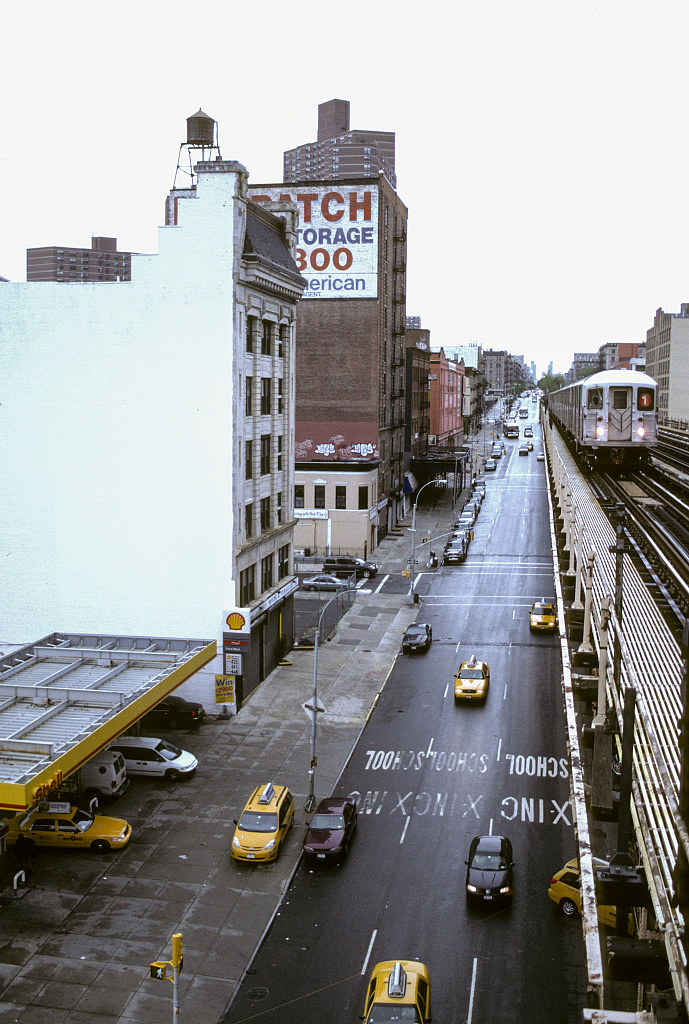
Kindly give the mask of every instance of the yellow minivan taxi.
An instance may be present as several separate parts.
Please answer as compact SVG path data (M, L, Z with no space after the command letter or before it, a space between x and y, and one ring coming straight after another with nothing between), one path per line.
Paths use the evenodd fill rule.
M382 1024L382 1022L405 1021L421 1024L431 1020L431 992L429 974L426 965L418 961L397 960L378 963L374 968L370 977L362 1020L367 1024Z
M257 786L251 795L238 822L235 818L236 829L231 844L231 857L237 860L263 862L275 860L278 856L286 836L294 820L294 798L287 787L269 783Z

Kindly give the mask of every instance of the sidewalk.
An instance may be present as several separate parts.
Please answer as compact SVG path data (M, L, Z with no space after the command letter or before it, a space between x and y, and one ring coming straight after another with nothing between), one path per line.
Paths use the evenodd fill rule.
M26 864L26 885L17 897L0 891L0 1023L101 1024L163 1024L170 1019L173 986L149 977L150 962L171 959L171 934L183 933L184 968L179 980L180 1020L220 1022L275 915L298 866L308 816L304 810L310 788L311 720L305 706L313 697L314 651L294 648L280 667L249 695L236 718L211 717L199 732L172 734L175 743L196 753L200 763L195 777L176 785L135 779L127 792L103 812L129 819L135 832L130 846L119 854L96 857L85 854L42 854ZM400 650L402 634L423 607L410 602L406 583L399 593L375 593L385 574L401 575L411 554L411 512L403 525L380 543L373 556L380 566L378 578L364 582L331 639L318 645L318 685L317 764L313 781L316 800L332 793ZM229 857L234 821L254 786L274 779L289 786L296 800L295 825L277 862L266 865L240 865ZM447 531L452 519L451 492L444 492L435 506L419 506L416 519L417 569L424 569L429 548L422 539Z

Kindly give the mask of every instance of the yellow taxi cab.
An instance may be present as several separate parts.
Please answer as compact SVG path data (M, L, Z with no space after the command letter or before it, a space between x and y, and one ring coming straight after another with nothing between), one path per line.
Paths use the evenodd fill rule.
M554 601L543 597L541 600L534 603L531 607L529 615L529 627L532 632L549 631L554 631L557 627L557 621L555 605Z
M552 876L548 894L549 898L558 906L562 914L567 917L581 916L580 874L578 860L574 858L566 863L564 867ZM597 911L599 923L612 928L616 927L616 906L597 904ZM607 868L607 862L594 857L594 868ZM633 935L633 917L629 914L628 932Z
M238 822L235 818L236 829L231 844L231 855L235 860L265 862L275 860L278 856L285 838L294 821L294 798L287 787L269 783L257 786L251 795Z
M418 961L397 960L378 963L374 968L370 977L362 1020L367 1024L387 1024L387 1022L413 1022L413 1024L423 1024L431 1020L431 989L429 975L426 965Z
M43 802L27 814L19 814L8 822L10 830L7 839L8 845L15 845L18 855L31 855L40 847L58 847L85 848L100 853L122 848L129 843L132 833L131 825L123 819L93 814L67 802Z
M478 660L473 656L467 661L462 662L455 677L455 701L465 700L470 701L481 701L486 699L490 682L490 669L487 663Z

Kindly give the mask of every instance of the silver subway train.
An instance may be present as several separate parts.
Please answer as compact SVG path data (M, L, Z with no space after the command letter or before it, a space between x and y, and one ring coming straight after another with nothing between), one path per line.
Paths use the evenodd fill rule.
M648 458L649 451L657 442L657 422L656 381L645 373L624 369L598 372L574 384L554 392L547 397L548 414L565 434L590 467L631 469L644 465Z

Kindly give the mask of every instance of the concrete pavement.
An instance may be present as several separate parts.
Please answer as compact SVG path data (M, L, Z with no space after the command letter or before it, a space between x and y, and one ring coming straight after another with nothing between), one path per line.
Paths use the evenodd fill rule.
M221 1019L264 936L299 863L307 816L304 809L310 788L311 722L305 707L313 693L314 651L296 649L248 698L236 718L211 717L198 733L174 733L174 742L198 755L200 766L194 778L174 784L136 778L122 798L100 811L128 819L135 830L131 845L119 854L96 855L48 850L21 865L27 881L14 895L11 883L0 890L0 1024L159 1024L172 1016L173 984L149 978L150 962L170 959L172 934L183 933L184 967L179 980L179 1021L215 1023ZM315 799L332 793L399 652L403 632L422 607L409 601L407 578L397 594L377 592L387 574L398 579L411 553L411 513L403 525L383 540L374 553L381 575L360 585L354 603L330 639L319 644L318 697L325 710L318 716ZM252 866L233 862L229 852L234 822L255 785L272 780L288 785L296 799L295 825L276 863ZM447 532L452 519L451 491L440 492L436 505L422 505L416 513L418 567L424 567L430 545L422 546L423 539Z

